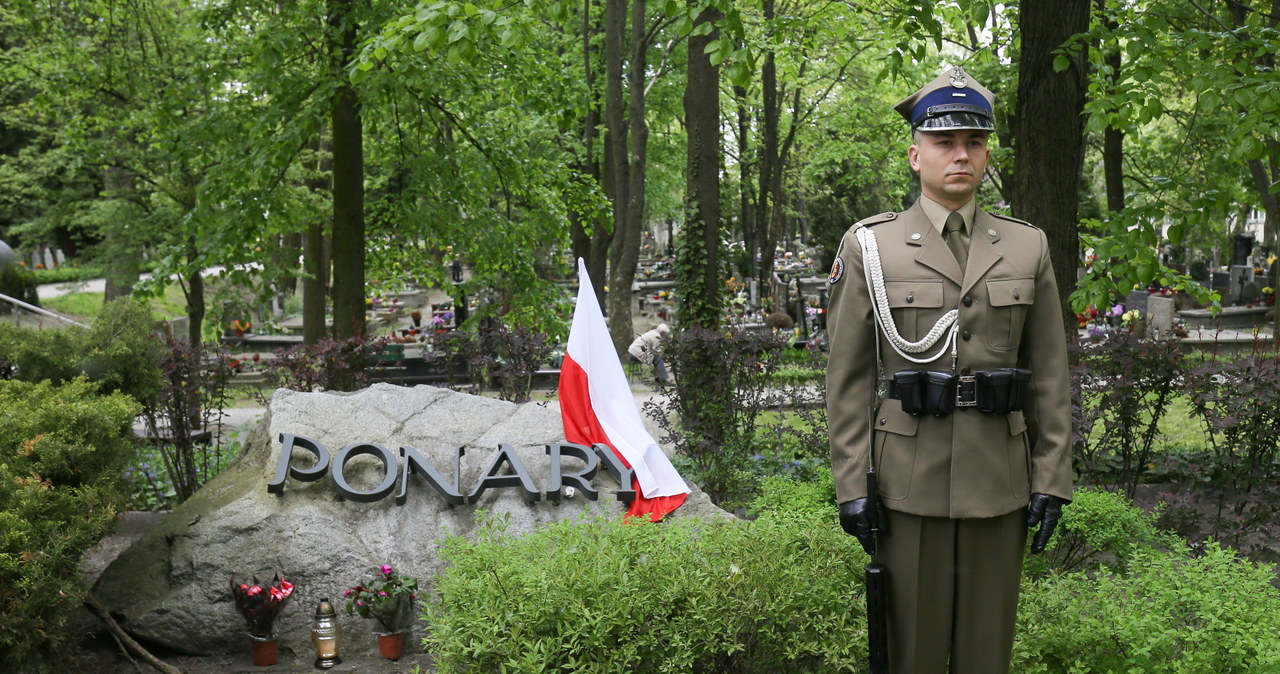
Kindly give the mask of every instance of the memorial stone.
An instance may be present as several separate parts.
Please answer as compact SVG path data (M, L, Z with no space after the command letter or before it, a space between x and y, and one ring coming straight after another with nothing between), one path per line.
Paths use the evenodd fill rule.
M1175 310L1175 301L1173 297L1161 295L1149 296L1147 303L1147 336L1157 339L1167 339L1172 338L1173 319Z
M1124 305L1125 311L1138 310L1145 318L1148 312L1148 299L1151 295L1145 290L1132 290L1125 299Z
M594 476L586 476L590 454L566 445L558 409L534 403L520 405L426 386L407 388L378 383L357 393L303 393L280 389L273 395L268 415L232 465L145 534L106 568L92 591L130 634L179 652L205 654L243 648L247 638L228 589L229 577L269 579L279 571L297 586L294 598L275 622L282 643L296 649L309 648L308 627L318 599L339 597L379 564L390 564L402 573L419 578L425 594L444 565L438 556L439 540L450 534L471 537L484 517L505 519L505 535L520 536L555 521L587 517L621 521L627 507L618 499L619 485L602 457ZM732 515L716 507L694 486L691 495L670 518L732 519ZM342 615L345 648L373 649L372 622ZM592 501L585 487L554 489L558 484L572 485L575 474L599 495ZM287 446L295 449L281 461L281 450Z

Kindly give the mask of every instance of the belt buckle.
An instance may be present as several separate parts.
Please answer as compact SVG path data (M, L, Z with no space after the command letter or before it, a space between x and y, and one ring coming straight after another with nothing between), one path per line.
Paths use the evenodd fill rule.
M976 375L960 375L958 378L958 384L956 388L956 407L977 407Z

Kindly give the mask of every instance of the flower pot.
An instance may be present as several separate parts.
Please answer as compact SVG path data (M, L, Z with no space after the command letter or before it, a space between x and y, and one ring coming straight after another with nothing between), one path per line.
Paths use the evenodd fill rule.
M274 637L261 637L254 635L250 635L252 646L252 657L254 666L271 666L277 664L278 650L278 638Z
M385 633L375 633L377 637L380 656L386 659L393 660L398 660L404 655L405 643L405 633L403 632Z

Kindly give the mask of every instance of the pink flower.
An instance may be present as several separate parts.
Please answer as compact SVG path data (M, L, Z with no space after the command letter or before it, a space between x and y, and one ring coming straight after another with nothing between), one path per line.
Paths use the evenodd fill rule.
M380 591L379 594L379 596L384 597L388 596L388 593L384 591Z
M384 564L380 568L381 572L385 575L391 575L394 571L392 567Z
M286 594L278 588L274 587L271 587L269 592L272 599L277 601L281 601L289 595Z
M344 590L343 595L344 597L348 597L351 595L352 591L351 589L346 589L348 590Z
M258 585L255 585L247 589L246 594L249 596L256 596L262 592L262 588Z
M280 587L284 596L287 597L291 595L294 589L294 585L283 579L281 579Z

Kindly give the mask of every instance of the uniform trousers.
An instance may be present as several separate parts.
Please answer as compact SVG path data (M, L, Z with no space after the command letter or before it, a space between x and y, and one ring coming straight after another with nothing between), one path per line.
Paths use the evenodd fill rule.
M957 519L918 516L889 510L890 533L879 537L880 561L888 568L890 581L889 640L891 670L895 674L995 674L1009 671L1026 534L1023 511L991 518Z

